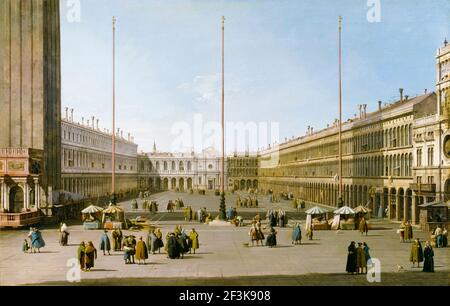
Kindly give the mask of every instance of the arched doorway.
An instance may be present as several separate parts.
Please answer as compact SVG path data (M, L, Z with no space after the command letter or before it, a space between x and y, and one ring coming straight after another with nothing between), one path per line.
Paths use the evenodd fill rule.
M396 196L397 194L395 188L391 188L390 191L390 199L389 214L388 218L391 219L396 219L396 204L397 206L396 200Z
M450 201L450 179L447 179L444 186L444 201Z
M415 220L411 220L412 216L412 191L411 189L407 189L406 191L404 203L405 203L405 209L404 218L407 220L409 220L415 223Z
M184 191L184 178L180 178L179 181L179 191Z
M253 182L253 188L256 189L258 188L258 182L259 181L255 180Z
M163 183L163 188L164 190L168 190L169 189L168 186L168 182L169 182L168 178L164 178Z
M241 180L240 185L240 190L245 190L245 180Z
M246 188L247 190L251 188L251 181L249 180L247 180L246 184Z
M9 212L12 213L20 213L21 211L24 207L24 195L23 190L20 186L15 186L10 189L9 196Z
M161 178L158 177L156 180L156 184L155 189L159 191L160 189L161 191Z
M188 190L192 189L193 188L192 185L192 178L188 178L187 181L187 186ZM189 166L190 161L188 164Z
M176 189L176 178L172 178L171 181L171 189L174 190ZM174 161L173 164L174 166Z

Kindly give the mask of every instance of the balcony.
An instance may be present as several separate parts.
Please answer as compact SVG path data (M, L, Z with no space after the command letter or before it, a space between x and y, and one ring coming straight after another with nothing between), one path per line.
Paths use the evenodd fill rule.
M436 184L426 184L412 183L411 185L410 183L410 187L414 192L419 193L419 192L426 193L435 193L436 191Z
M40 210L36 211L20 213L6 213L0 212L0 227L9 227L18 228L27 226L39 223L42 219L42 214Z

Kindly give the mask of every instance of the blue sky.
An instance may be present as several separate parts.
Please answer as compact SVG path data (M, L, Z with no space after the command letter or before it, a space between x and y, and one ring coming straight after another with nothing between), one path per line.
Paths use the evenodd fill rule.
M367 19L367 0L313 1L208 1L80 0L81 22L70 22L66 17L70 2L61 0L62 105L74 108L76 121L95 115L102 127L111 128L111 46L112 42L111 19L114 14L117 19L117 126L133 134L140 150L151 151L154 139L160 150L171 150L177 135L170 133L177 122L185 122L192 125L194 114L202 114L204 122L220 120L220 55L221 15L226 16L226 120L232 122L279 122L280 138L303 135L309 124L317 130L325 127L338 116L337 22L339 14L343 16L343 105L344 119L357 114L357 104L368 104L368 112L376 109L378 100L389 102L398 98L398 88L403 87L406 94L413 96L422 93L425 88L434 92L436 49L441 46L445 37L450 38L450 0L425 1L419 0L381 0L381 22L370 23ZM233 151L235 146L227 141L227 151Z

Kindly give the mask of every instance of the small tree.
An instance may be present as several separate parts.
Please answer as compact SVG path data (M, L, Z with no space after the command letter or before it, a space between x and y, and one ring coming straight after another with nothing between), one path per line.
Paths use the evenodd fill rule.
M220 203L219 214L219 218L222 220L227 220L226 215L226 207L225 198L225 194L223 191L220 196Z

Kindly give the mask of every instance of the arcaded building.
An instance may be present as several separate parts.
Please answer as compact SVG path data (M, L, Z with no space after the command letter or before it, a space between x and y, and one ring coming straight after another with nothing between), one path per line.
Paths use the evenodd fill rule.
M86 120L83 117L80 123L73 120L73 109L70 110L70 115L66 107L65 114L62 120L61 132L62 136L61 166L62 170L61 180L61 186L62 190L75 194L81 195L87 198L94 198L107 196L111 194L112 152L112 134L108 131L99 129L99 119L92 117ZM133 138L128 133L125 138L122 131L118 130L115 135L116 146L115 153L116 164L115 175L115 189L117 194L129 192L137 191L137 145L133 142Z
M143 153L138 156L139 188L143 190L148 189L152 191L177 190L179 191L198 190L216 190L220 189L221 183L221 159L215 151L211 149L207 149L198 154L192 153L180 153L158 152L155 144L151 153Z
M406 96L400 88L400 100L389 104L378 103L378 109L374 112L367 112L367 105L359 105L359 116L342 123L343 204L353 207L360 205L370 205L376 216L399 220L408 219L418 224L419 218L419 205L425 203L449 198L450 174L450 156L449 115L450 111L449 84L449 47L446 43L438 52L437 59L438 72L437 93L427 93L413 98ZM317 132L310 127L305 135L260 152L259 157L259 187L264 190L271 189L278 193L285 192L293 192L295 196L310 201L337 207L338 199L338 167L339 163L338 130L338 121Z
M227 157L227 169L228 185L228 189L239 190L258 189L258 159L257 154L251 154L248 152L245 153L241 154L236 153L231 156Z

